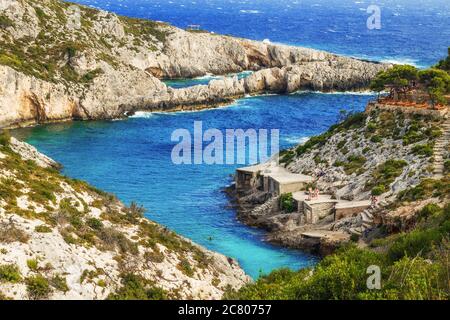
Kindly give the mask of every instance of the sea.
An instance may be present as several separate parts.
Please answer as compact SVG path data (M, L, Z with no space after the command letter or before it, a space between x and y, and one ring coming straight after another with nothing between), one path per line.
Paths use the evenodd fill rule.
M85 180L97 187L115 194L125 203L137 202L145 207L147 217L210 249L236 259L247 273L255 279L278 268L288 268L296 270L314 265L320 258L303 252L275 246L265 241L264 231L246 226L239 222L223 188L232 183L232 175L241 164L175 164L172 160L172 151L177 142L172 140L174 130L181 129L194 134L194 122L201 121L204 129L214 128L223 132L227 129L278 129L280 138L280 148L288 148L324 131L338 120L342 110L349 112L362 111L368 101L375 97L371 92L360 93L340 92L332 93L298 92L290 95L267 95L243 98L229 105L211 110L171 113L152 113L140 112L128 119L116 121L93 121L50 124L20 130L14 133L64 165L63 173L71 177ZM76 0L75 2L129 16L164 21L181 28L194 24L213 32L258 40L321 49L348 56L377 61L410 64L420 68L429 67L445 56L450 45L450 0L409 1L405 0L382 1L316 0L173 0L169 1L155 0ZM215 76L206 76L201 78L169 80L166 84L177 88L208 83ZM375 13L379 13L379 29L368 28L367 20Z

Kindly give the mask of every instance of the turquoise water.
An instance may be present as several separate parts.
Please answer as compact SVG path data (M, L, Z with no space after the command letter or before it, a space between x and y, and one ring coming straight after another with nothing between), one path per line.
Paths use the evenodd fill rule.
M315 262L315 258L298 252L275 247L263 241L263 232L242 225L236 220L234 211L227 207L228 202L221 189L231 182L230 176L237 166L174 166L169 159L174 143L170 141L172 130L179 128L192 129L194 120L202 120L204 128L252 128L281 129L281 147L291 146L314 134L322 132L335 122L340 109L362 110L370 96L343 94L325 94L305 93L296 95L255 97L239 100L234 106L201 112L169 114L142 114L138 117L116 122L79 122L43 126L18 132L30 142L65 166L64 173L72 177L84 179L96 186L116 194L125 202L137 201L148 209L148 217L207 247L238 259L245 270L254 277L278 267L300 268ZM385 0L377 1L357 0L269 0L247 1L223 0L75 0L79 2L130 16L166 21L183 28L190 24L200 24L202 29L259 40L268 39L275 42L306 46L373 60L410 63L422 67L431 65L446 55L450 37L450 0ZM367 30L367 8L371 3L380 6L382 17L382 30ZM179 88L210 82L211 76L197 79L165 82L171 86Z
M207 85L211 80L222 79L224 77L218 76L209 75L205 76L192 79L182 79L170 80L166 80L162 81L167 85L173 88L184 88L193 86L198 85ZM225 77L232 77L236 76L238 79L242 79L247 77L248 76L253 72L250 71L246 71L235 74L232 74L224 76Z
M216 128L222 130L229 128L280 129L280 142L282 147L292 146L307 137L325 130L336 121L340 109L362 110L371 96L364 95L302 93L288 96L265 96L242 99L232 106L197 112L147 114L121 121L76 122L41 126L17 131L18 135L64 165L64 173L72 177L83 179L100 188L116 194L125 203L136 201L148 209L148 217L209 248L237 259L248 274L254 277L278 267L302 268L315 262L315 258L297 251L276 247L264 242L262 231L244 226L236 220L235 212L228 207L228 199L221 190L229 183L237 165L174 165L171 161L171 151L175 143L170 140L172 131L179 128L193 130L193 121L203 121L203 129Z

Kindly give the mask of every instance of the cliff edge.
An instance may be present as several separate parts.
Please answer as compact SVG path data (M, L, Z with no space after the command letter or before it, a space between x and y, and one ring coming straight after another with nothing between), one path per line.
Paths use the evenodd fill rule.
M358 90L366 88L374 75L390 66L335 55L330 53L304 48L270 44L199 31L186 31L160 22L124 17L107 12L56 0L4 0L0 8L0 126L5 127L75 119L108 119L121 117L138 110L174 110L212 107L246 95L266 92L287 93L303 89L328 91L333 90ZM229 77L213 81L209 84L181 89L169 88L160 80L166 78L188 78L210 74L223 75L240 72L247 70L255 72L245 79Z
M4 133L0 137L0 299L151 299L220 299L224 292L232 288L236 289L248 282L249 278L234 260L201 247L144 217L144 209L134 204L127 208L113 196L96 189L83 182L64 177L56 169L59 165L24 142L20 142Z

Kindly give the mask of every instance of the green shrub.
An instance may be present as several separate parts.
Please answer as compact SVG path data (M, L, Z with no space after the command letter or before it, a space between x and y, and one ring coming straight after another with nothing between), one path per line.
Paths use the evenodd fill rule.
M99 233L99 237L102 241L105 248L111 250L119 249L120 252L125 253L138 254L138 249L137 244L131 241L122 233L112 228L103 228Z
M375 187L374 187L371 192L372 195L375 196L379 196L385 193L386 191L385 186L383 185L379 185Z
M11 19L4 15L0 14L0 29L10 27L14 25L13 21Z
M10 142L11 137L9 131L5 130L3 130L0 134L0 146L8 146Z
M294 151L290 150L284 150L279 153L280 158L280 163L288 164L292 162L296 154Z
M447 196L450 192L450 182L449 177L445 177L439 180L435 179L423 179L420 184L415 187L401 191L397 196L398 200L411 202L414 201L423 200L432 197L442 197Z
M428 204L420 211L419 216L420 219L424 219L426 220L431 217L435 216L441 213L442 212L442 208L440 208L437 204L431 203L429 204Z
M416 145L412 148L412 152L417 155L421 155L425 156L430 157L433 155L433 144L423 144L419 145Z
M52 231L52 230L49 226L45 225L39 225L35 227L35 231L39 233L51 233Z
M341 149L345 146L346 142L345 140L341 140L337 145L337 149Z
M100 220L96 218L90 218L86 220L87 225L91 228L97 230L101 230L103 227L103 222Z
M365 157L357 155L351 155L347 157L347 162L342 164L347 175L350 175L360 170L366 162L367 160Z
M39 300L48 298L52 290L49 284L48 280L41 275L37 275L35 276L29 277L26 279L27 291L30 299L35 300Z
M180 259L180 261L177 265L177 269L178 269L183 272L183 274L187 275L189 277L193 277L194 275L194 271L189 261L183 258L184 259Z
M301 145L296 148L296 154L299 156L304 154L308 152L314 148L319 147L325 144L328 138L331 134L328 132L321 135L312 137L307 141Z
M281 299L316 300L357 299L360 293L367 290L366 279L367 281L367 267L371 265L383 265L383 257L379 254L366 250L358 249L353 247L345 247L337 253L333 255L325 257L315 268L313 273L309 274L310 270L304 269L296 272L283 269L275 271L269 275L259 278L255 283L247 285L242 288L236 293L228 293L225 298L230 299Z
M439 230L433 229L428 230L416 230L406 233L402 234L389 248L388 255L391 260L396 261L400 259L405 256L414 257L419 254L424 254L430 251L433 245L441 241L443 236Z
M292 193L285 193L280 196L280 206L281 210L283 210L288 213L292 213L294 210L294 201Z
M374 133L376 131L377 127L376 123L375 123L371 121L371 122L368 123L366 127L366 130L371 133Z
M391 262L384 254L348 246L320 261L311 273L309 269L304 269L296 272L285 269L277 270L266 276L260 277L255 283L247 284L236 292L226 292L225 299L264 300L268 299L297 300L321 300L390 299L440 299L445 300L449 299L448 266L445 262L436 261L430 262L420 257L409 257L403 256L398 260ZM367 289L368 267L374 265L380 267L381 273L381 290L376 290Z
M444 163L444 169L445 173L449 173L450 171L450 160L446 160Z
M39 267L37 259L28 259L27 261L27 265L30 270L34 271L38 271L39 269Z
M350 150L346 147L344 147L341 149L341 153L344 155L346 155L349 151Z
M6 265L0 265L0 282L9 282L16 283L20 281L21 281L21 274L19 269L17 265L13 264L8 264Z
M366 188L373 188L375 187L381 190L381 186L385 187L384 188L385 192L390 189L390 184L394 182L397 177L403 173L403 167L407 166L407 162L403 160L390 159L383 163L378 166L374 171L372 175L372 179L366 184Z
M54 288L59 291L61 291L65 293L69 291L69 288L67 284L66 278L61 276L62 275L55 275L50 279L49 284Z
M140 219L144 217L145 210L146 211L144 207L142 206L137 205L135 202L132 202L130 206L126 209L126 216L128 220L132 223L135 223Z
M97 77L102 74L103 74L103 70L99 68L97 68L97 69L89 71L89 72L85 74L81 77L80 82L86 83L90 83Z
M102 279L100 279L99 281L98 279L97 285L103 288L107 286L106 281Z
M151 282L147 280L140 276L129 273L122 275L122 287L115 292L109 295L108 298L110 300L163 300L167 299L167 292L162 289L157 287Z
M382 137L377 135L376 135L372 137L371 137L370 141L374 143L380 143L382 141Z

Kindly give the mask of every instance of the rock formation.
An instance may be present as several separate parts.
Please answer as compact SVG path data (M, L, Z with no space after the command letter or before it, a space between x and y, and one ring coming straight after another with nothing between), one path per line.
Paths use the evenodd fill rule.
M405 230L417 221L417 212L427 204L436 203L441 207L449 201L448 170L442 169L439 175L435 173L436 162L448 158L448 139L450 118L446 109L441 111L420 109L415 113L413 108L369 104L366 112L349 116L344 122L298 146L280 153L280 162L292 175L301 174L314 178L314 182L301 186L290 194L292 210L288 211L281 206L282 198L290 198L274 190L266 190L266 179L274 169L269 167L259 173L264 179L255 178L253 184L234 189L239 218L243 223L269 230L267 239L273 242L322 254L328 254L341 243L356 238L365 241L380 232ZM304 200L308 198L305 192L309 188L320 190L320 195L314 199ZM378 196L377 202L371 202L371 195ZM440 154L434 154L438 142ZM272 165L267 163L258 167Z
M303 89L327 91L334 90L358 90L366 88L372 77L389 66L340 56L312 49L264 43L203 32L188 32L163 23L122 17L107 12L53 0L35 1L26 0L18 1L2 1L0 35L0 127L13 126L74 119L108 119L120 117L138 110L177 110L187 108L203 108L225 103L248 94L256 94L265 92L288 93ZM229 78L213 81L209 84L182 89L169 88L159 79L168 78L188 78L210 74L223 75L247 70L256 71L246 79Z
M54 168L57 164L28 144L0 135L0 298L31 299L219 299L227 288L238 288L250 280L235 260L205 249L144 218L142 209L135 205L127 208L113 196L100 191L82 182L63 177Z

